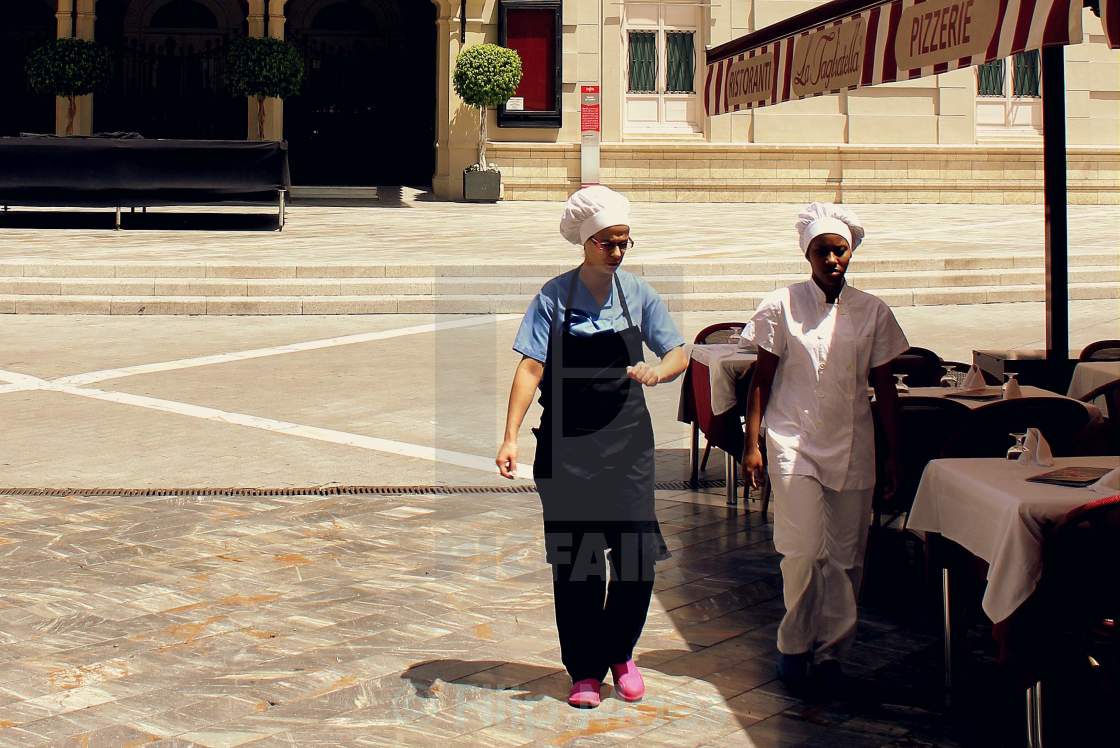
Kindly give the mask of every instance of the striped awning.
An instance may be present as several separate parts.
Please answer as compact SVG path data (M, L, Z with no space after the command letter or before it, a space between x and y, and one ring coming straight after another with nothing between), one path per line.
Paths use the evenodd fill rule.
M1120 0L1101 0L1100 5L1100 14L1107 41L1110 48L1115 49L1120 48Z
M983 63L1040 47L1080 43L1082 36L1082 0L836 0L708 51L704 92L706 112L714 115L895 81L914 79ZM1101 0L1115 14L1117 0Z

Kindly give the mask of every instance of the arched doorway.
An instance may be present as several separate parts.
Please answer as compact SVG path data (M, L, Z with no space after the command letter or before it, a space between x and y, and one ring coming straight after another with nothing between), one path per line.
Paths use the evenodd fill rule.
M245 34L246 10L244 0L98 0L95 38L112 49L114 67L108 88L94 97L94 131L135 131L146 137L245 139L247 130L246 99L229 95L223 79L227 43Z
M435 6L427 0L289 0L286 6L286 38L302 50L307 74L301 94L285 101L285 127L294 184L367 185L398 184L428 186L434 169L436 44Z
M25 59L36 48L56 37L55 0L27 0L19 3L4 3L0 11L0 135L17 135L21 132L53 133L55 129L54 116L54 97L36 94L28 87L25 71Z

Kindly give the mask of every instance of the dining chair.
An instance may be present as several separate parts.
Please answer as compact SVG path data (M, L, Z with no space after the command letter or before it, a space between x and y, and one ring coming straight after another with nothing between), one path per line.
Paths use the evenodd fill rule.
M746 323L734 322L719 322L708 326L699 331L694 338L694 344L730 344L730 336L735 328L743 329ZM706 470L712 444L706 439L702 458L699 463L699 472ZM697 454L691 455L692 465L696 464L695 459Z
M1120 340L1112 339L1106 339L1091 343L1082 350L1079 356L1079 361L1120 361Z
M696 408L696 418L691 425L690 454L690 470L691 482L695 485L701 472L706 469L713 443L707 436L714 424L708 421L710 414ZM734 328L744 329L746 323L738 322L717 322L702 329L694 336L694 344L710 345L715 344L729 344ZM725 478L727 482L728 505L734 505L737 501L738 466L741 455L732 455L729 451L725 458ZM690 377L691 395L694 403L711 400L710 383ZM699 436L701 432L706 434L702 458L699 454ZM731 442L741 444L741 438L736 440L732 434Z
M1120 565L1120 495L1095 500L1075 508L1056 524L1043 540L1042 576L1027 609L1030 620L1025 623L1026 639L1019 644L1026 653L1021 664L1026 682L1026 714L1028 741L1031 748L1044 748L1043 693L1054 693L1063 676L1072 673L1092 676L1096 682L1110 684L1113 693L1120 685L1120 577L1115 571ZM1110 734L1114 726L1110 715L1094 714L1088 709L1072 727L1085 730L1086 720L1102 720L1108 724L1098 727L1101 735Z
M1098 421L1087 424L1079 437L1087 454L1110 455L1120 454L1120 378L1100 386L1083 395L1079 400L1087 404L1092 403L1099 398L1103 398L1107 415Z
M1104 398L1108 414L1114 420L1120 419L1120 378L1114 380L1097 387L1079 398L1082 403L1091 403L1099 398Z
M746 325L742 322L719 322L708 326L699 331L694 338L694 344L727 344L731 342L729 339L732 333L733 328L743 329Z
M968 406L958 401L946 398L917 396L899 397L899 430L901 443L897 446L902 476L893 500L889 503L884 502L880 488L882 481L877 479L873 501L874 525L878 527L884 526L883 519L884 514L889 516L885 526L889 526L910 512L924 469L930 461L945 456L949 441L953 439L970 413ZM878 405L876 400L872 405L875 428L877 477L882 478L887 452L886 435L882 428Z
M890 365L892 374L907 374L907 385L919 387L938 386L943 375L942 360L940 356L929 349L918 347L911 347L892 361Z
M1054 456L1075 456L1080 454L1077 436L1089 422L1090 415L1084 404L1072 399L1050 397L1025 397L997 401L977 407L964 418L960 429L947 445L951 457L1005 457L1007 448L1012 445L1011 433L1022 433L1031 428L1038 428L1049 444Z

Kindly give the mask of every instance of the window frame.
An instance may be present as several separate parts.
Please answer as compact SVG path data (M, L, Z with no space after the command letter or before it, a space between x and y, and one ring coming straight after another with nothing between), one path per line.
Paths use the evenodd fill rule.
M623 74L621 97L623 138L662 135L692 136L705 132L701 93L703 83L704 57L703 30L708 11L698 4L673 2L669 0L621 0L622 10L622 53L621 58ZM651 32L655 34L656 56L655 92L633 92L629 90L630 68L630 32ZM669 33L691 33L693 41L693 92L669 92L668 87L668 37ZM656 125L639 125L629 119L629 107L632 102L643 101L656 101L658 119ZM666 116L667 103L689 98L696 107L695 120L673 121ZM668 8L678 4L692 6L695 16L691 22L682 24L666 18ZM634 6L654 6L658 9L656 23L645 17L633 18L628 11Z
M982 65L977 66L977 98L988 100L1003 100L1011 103L1036 101L1041 99L1041 63L1040 54L1036 49L1017 53L1002 58L998 58ZM1036 84L1039 93L1029 94L1016 93L1017 73L1017 65L1021 57L1034 54L1036 63L1035 72L1038 77ZM998 63L1002 63L1002 91L997 94L986 94L981 92L981 71L984 66Z
M554 97L553 108L546 110L516 111L507 111L504 103L497 108L497 125L503 128L561 128L563 119L562 104L562 63L563 32L562 19L562 0L499 0L499 44L507 47L507 14L509 10L552 10L554 15L553 30L555 42L554 59Z

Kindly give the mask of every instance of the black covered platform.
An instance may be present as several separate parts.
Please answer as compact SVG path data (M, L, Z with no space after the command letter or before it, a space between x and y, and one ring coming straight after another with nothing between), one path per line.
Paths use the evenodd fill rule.
M283 228L285 192L290 188L287 143L282 141L172 140L119 137L63 137L37 136L0 137L0 204L7 205L116 207L117 213L116 227L120 228L120 208L166 205L231 203L267 203L278 206L277 228Z

